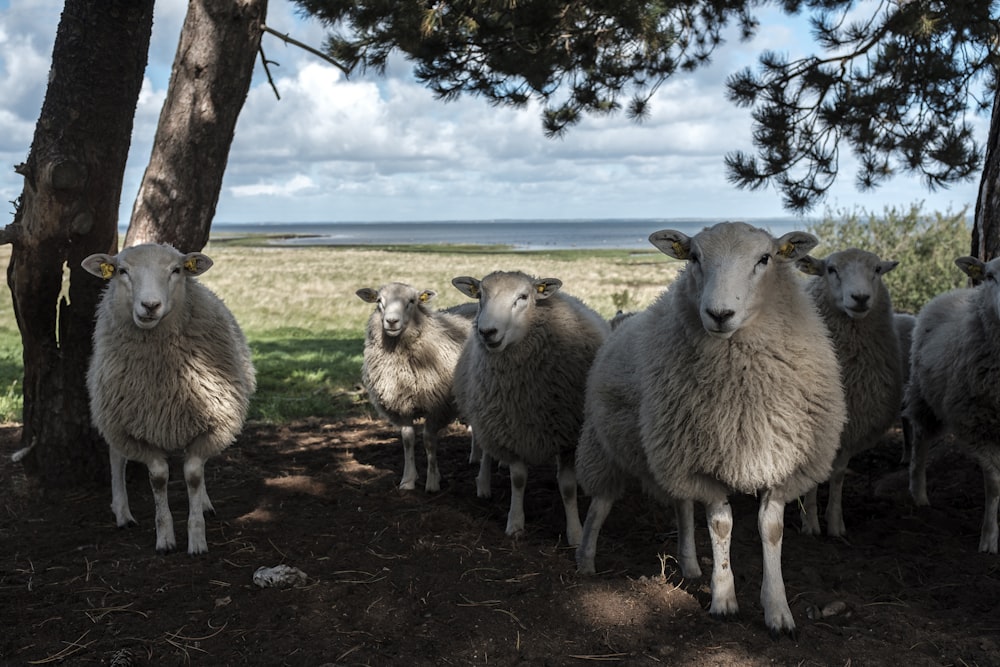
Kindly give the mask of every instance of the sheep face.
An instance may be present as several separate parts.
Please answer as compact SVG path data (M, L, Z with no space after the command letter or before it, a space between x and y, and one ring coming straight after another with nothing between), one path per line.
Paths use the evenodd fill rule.
M743 223L719 223L691 237L673 229L654 232L650 237L651 244L669 256L689 262L682 277L705 330L710 336L727 339L753 320L769 292L761 286L786 264L805 256L819 241L813 236L803 232L790 232L775 240L768 232Z
M432 290L419 291L404 283L393 282L383 286L379 289L363 288L356 291L357 296L368 303L375 303L380 316L383 331L386 336L398 338L406 329L420 305L428 303L436 296L436 292Z
M153 329L170 314L174 304L182 303L185 297L187 278L197 276L208 270L213 263L209 257L197 252L184 254L169 245L143 244L124 249L118 255L96 254L87 257L81 264L85 270L108 281L116 307L129 309L134 324L141 329Z
M971 279L979 284L976 289L986 289L992 292L987 302L997 316L1000 317L1000 258L993 259L988 262L984 262L974 257L966 256L955 259L956 265Z
M487 349L494 352L500 352L523 339L529 329L537 303L556 293L562 284L557 278L535 279L521 272L502 272L498 271L485 276L481 281L471 277L457 277L451 282L466 295L479 300L479 307L475 322L476 334Z
M798 268L805 273L826 281L826 290L829 298L834 305L852 319L863 319L876 304L881 292L880 285L883 276L891 271L899 264L895 261L882 261L877 254L854 248L830 254L826 259L818 259L808 255L797 261Z

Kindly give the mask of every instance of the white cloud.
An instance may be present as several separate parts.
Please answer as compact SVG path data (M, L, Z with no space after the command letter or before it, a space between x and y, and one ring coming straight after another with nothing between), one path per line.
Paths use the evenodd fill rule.
M773 9L762 13L762 28L752 44L741 43L734 32L715 55L713 67L673 78L656 93L649 117L639 125L620 115L586 119L560 139L545 139L537 104L521 110L493 107L481 99L464 97L446 104L412 79L409 62L393 55L384 78L356 74L348 79L336 68L274 36L265 34L263 45L280 99L276 97L259 62L237 129L215 219L222 221L292 221L587 217L767 217L787 215L775 191L747 192L736 190L726 179L722 157L731 150L752 150L749 112L726 101L724 83L728 75L754 62L763 48L799 55L809 46L808 36ZM26 157L44 93L52 44L62 4L59 0L11 0L5 8L0 2L0 81L6 94L0 105L0 160L12 166ZM187 4L184 0L157 0L149 63L138 106L121 207L122 220L127 218L148 158ZM923 200L930 209L958 208L975 202L976 183L961 184L931 196L915 178L899 177L873 193L858 193L853 186L853 165L847 158L829 200L830 206L862 206L871 210ZM271 0L266 24L301 41L320 47L326 34L319 22L303 20L288 0ZM9 169L0 171L0 196L13 200L23 185ZM982 119L982 137L986 137L989 119Z

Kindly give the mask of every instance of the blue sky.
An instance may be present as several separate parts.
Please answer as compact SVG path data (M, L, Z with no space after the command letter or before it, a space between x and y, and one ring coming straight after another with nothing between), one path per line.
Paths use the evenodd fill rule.
M411 79L405 60L392 62L386 77L355 75L348 81L338 69L267 34L262 45L269 59L281 64L271 70L282 99L277 100L258 64L247 103L242 111L215 219L219 222L258 222L572 218L758 218L787 216L774 189L745 193L726 182L723 158L730 150L752 150L749 112L726 101L724 83L728 74L756 62L756 55L765 48L797 55L810 44L801 23L788 22L778 13L764 12L759 37L747 45L734 36L718 50L711 67L673 78L657 92L649 119L639 126L622 116L587 119L558 141L544 138L537 107L519 111L494 108L474 97L443 104ZM45 91L52 46L63 2L53 0L0 0L0 77L5 94L0 102L0 165L0 195L7 202L19 196L23 184L12 167L26 158ZM149 64L139 103L120 209L121 223L127 222L149 152L187 4L184 0L157 0ZM975 205L978 179L931 194L916 177L899 176L873 192L859 193L853 186L853 162L842 157L841 174L825 205L830 208L876 211L923 202L926 211L958 210ZM302 19L288 0L269 0L268 26L319 48L326 33L318 22ZM975 118L984 142L988 134L988 117Z

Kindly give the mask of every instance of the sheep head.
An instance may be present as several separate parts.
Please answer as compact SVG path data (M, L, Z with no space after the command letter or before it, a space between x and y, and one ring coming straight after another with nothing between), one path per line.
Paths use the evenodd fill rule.
M979 285L975 288L990 290L991 294L982 304L989 304L997 316L1000 316L1000 258L996 258L986 262L972 256L963 256L955 260L956 265L972 280Z
M705 331L711 336L727 339L752 320L768 297L765 285L779 271L785 271L787 264L804 256L819 243L817 238L805 232L790 232L776 239L766 231L741 222L724 222L705 229L692 237L675 230L661 230L650 235L650 242L666 255L689 262L685 271L679 279L694 303Z
M479 280L466 276L453 278L452 282L455 287L468 296L480 300L475 323L476 334L488 350L499 352L523 339L529 330L537 303L556 293L562 285L561 281L554 278L536 279L521 272L508 272L496 271Z
M153 329L170 314L175 304L182 302L185 297L187 279L202 274L214 264L208 256L197 252L184 254L169 245L143 244L124 249L116 255L99 253L88 256L80 265L90 273L109 281L110 298L115 300L116 307L129 309L134 325L142 329Z
M377 311L380 315L383 332L387 337L398 337L403 333L418 311L421 305L428 303L435 298L437 293L432 290L419 291L415 288L404 283L392 282L377 289L369 288L362 288L356 291L357 296L367 302L376 304Z
M877 254L855 248L851 248L836 252L821 260L807 255L796 262L800 271L826 281L826 292L832 304L852 319L863 319L877 303L880 295L884 291L882 287L882 276L890 272L898 265L897 261L881 260Z

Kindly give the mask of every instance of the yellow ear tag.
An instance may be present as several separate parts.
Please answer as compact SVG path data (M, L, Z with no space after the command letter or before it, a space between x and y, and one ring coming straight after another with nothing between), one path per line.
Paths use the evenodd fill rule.
M544 284L540 284L536 286L536 290L539 294L544 293L546 289L546 285Z
M108 280L113 276L115 272L115 268L113 264L106 262L102 262L99 267L102 275L103 279Z
M193 258L189 258L191 259L186 260L184 264L184 268L189 272L193 273L197 271L197 261Z
M422 303L426 303L429 299L429 295L425 292L419 295L419 299Z
M677 241L672 242L672 247L676 258L683 260L688 258L688 254L686 250L682 244Z
M795 249L794 244L790 243L783 243L779 248L778 252L781 256L786 257L790 257L794 253Z

